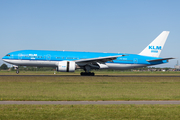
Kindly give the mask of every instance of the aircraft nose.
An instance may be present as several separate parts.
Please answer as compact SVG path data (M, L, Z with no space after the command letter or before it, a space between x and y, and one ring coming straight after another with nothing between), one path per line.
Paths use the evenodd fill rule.
M7 58L7 56L4 56L2 59L4 62Z
M5 56L1 59L5 62L9 62L9 60L7 56Z
M1 59L4 61L5 61L5 56Z

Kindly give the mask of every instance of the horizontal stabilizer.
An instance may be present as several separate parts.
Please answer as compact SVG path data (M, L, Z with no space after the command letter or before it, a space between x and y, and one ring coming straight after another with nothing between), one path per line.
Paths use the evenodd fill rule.
M149 62L153 62L165 60L176 59L174 58L164 58L162 59L158 59L150 60L146 60Z

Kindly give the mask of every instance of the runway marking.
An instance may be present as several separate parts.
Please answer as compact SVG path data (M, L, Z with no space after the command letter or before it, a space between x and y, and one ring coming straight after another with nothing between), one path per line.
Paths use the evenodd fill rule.
M114 105L121 104L138 104L136 105L143 104L153 104L151 105L158 104L163 104L161 105L170 104L180 104L180 101L0 101L0 104L5 104L3 105L11 104L15 104L20 105L24 104L29 105L59 105L57 104L62 105L87 105L91 104L96 105L94 104L101 105L105 105L116 104Z

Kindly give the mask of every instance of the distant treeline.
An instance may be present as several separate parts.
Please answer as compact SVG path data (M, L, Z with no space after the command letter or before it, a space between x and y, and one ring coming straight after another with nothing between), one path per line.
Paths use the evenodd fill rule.
M17 68L21 71L54 71L57 69L54 67L34 67L26 66L28 67L24 66L20 66ZM12 71L17 69L15 68L11 68Z
M0 70L5 70L9 69L7 65L5 64L3 64L0 66Z

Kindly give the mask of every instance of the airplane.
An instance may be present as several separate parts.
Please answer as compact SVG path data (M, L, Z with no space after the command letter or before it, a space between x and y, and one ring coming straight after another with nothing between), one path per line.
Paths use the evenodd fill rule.
M88 52L66 51L60 51L38 50L24 50L16 51L9 53L2 58L5 62L18 66L30 66L49 67L56 67L57 72L73 72L77 69L82 69L86 72L81 72L82 77L83 76L92 76L96 75L90 70L97 69L110 69L121 70L130 69L149 66L161 64L166 63L168 63L170 59L175 59L171 57L169 58L163 58L159 57L167 38L169 34L169 31L163 31L160 35L151 42L143 51L138 54L132 54L116 53L94 52ZM16 73L18 74L19 72L18 67Z

